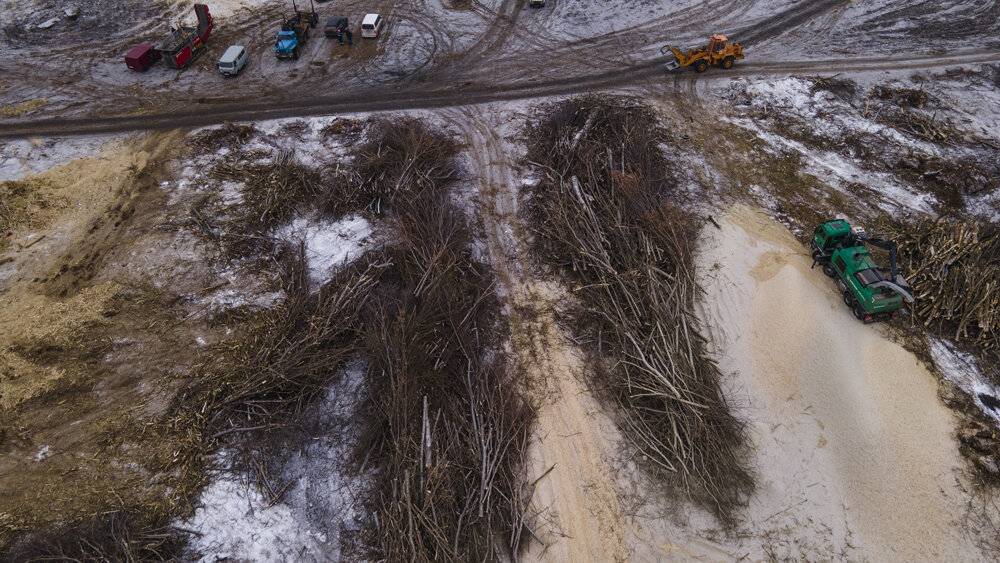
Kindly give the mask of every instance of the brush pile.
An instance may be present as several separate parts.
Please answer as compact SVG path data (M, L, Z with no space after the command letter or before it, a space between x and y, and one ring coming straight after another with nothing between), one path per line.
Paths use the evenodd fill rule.
M509 369L502 347L505 336L490 271L471 257L471 235L462 215L447 199L447 190L456 173L451 162L457 148L454 142L410 120L377 123L357 159L363 192L371 199L370 209L387 215L395 242L371 259L386 265L379 283L362 311L359 347L368 366L363 411L367 425L356 453L364 465L374 468L374 483L367 500L373 519L367 539L372 558L393 561L452 561L495 560L516 555L521 540L527 499L521 498L522 460L534 412L523 396L520 374Z
M192 139L192 145L203 151L214 151L224 147L235 149L240 147L260 132L252 125L241 125L227 122L223 126L209 129Z
M672 202L677 182L660 147L667 139L651 110L631 100L589 97L555 104L541 124L529 131L529 157L545 178L530 190L526 220L536 229L533 251L537 258L560 273L570 285L578 305L569 313L591 356L593 384L615 401L621 412L620 429L645 458L652 473L687 492L695 501L713 510L724 523L731 523L731 512L753 488L752 477L741 459L745 437L743 424L733 416L720 387L720 371L708 356L693 309L698 291L692 253L701 221Z
M220 164L212 171L212 175L217 178L242 182L242 203L248 230L264 230L274 227L290 218L303 201L310 201L320 193L321 179L319 172L295 161L291 151L282 151L277 154L270 163L264 164L243 165L239 164Z
M182 548L182 537L176 529L164 526L150 525L143 516L137 517L121 511L112 511L97 516L30 535L14 546L7 555L14 562L62 561L175 561Z
M240 197L237 202L219 206L210 204L217 198L213 196L206 198L203 205L196 206L191 213L191 226L196 233L217 246L224 257L231 259L263 258L269 261L269 257L282 252L281 246L272 236L273 229L309 208L315 208L327 215L340 216L355 208L353 192L345 182L342 175L332 174L328 177L322 172L296 161L291 151L279 151L275 153L253 151L239 154L236 159L218 164L211 171L211 177L239 184ZM236 129L235 134L244 134L243 129ZM235 126L228 126L219 131L227 131Z
M273 468L282 448L268 446L301 421L301 415L338 377L347 361L360 357L366 367L360 413L363 431L356 448L356 469L370 476L371 489L361 495L371 519L356 545L344 546L360 558L388 560L493 560L515 556L521 541L527 499L522 498L522 459L533 418L532 406L524 399L520 373L509 369L503 352L504 326L490 271L471 256L472 237L461 212L448 202L448 189L458 174L452 162L458 146L450 139L412 120L371 122L365 143L356 154L356 168L343 174L337 185L346 188L331 205L346 209L350 202L383 216L389 243L360 257L314 293L310 292L303 249L281 248L276 257L286 298L279 308L248 314L239 324L251 326L222 351L226 361L207 370L201 385L182 397L175 426L198 429L182 463L192 468L225 437L238 454L233 466L246 473L271 504L278 501L286 488ZM246 202L256 214L245 227L260 233L304 205L320 205L332 192L312 188L320 183L282 158L272 165L232 168L234 176L247 183ZM220 167L215 173L228 174L230 169Z
M970 340L991 351L1000 351L1000 229L996 225L942 220L925 220L911 225L891 220L885 220L880 227L898 244L902 272L913 288L916 301L913 306L914 315L926 326L957 340Z

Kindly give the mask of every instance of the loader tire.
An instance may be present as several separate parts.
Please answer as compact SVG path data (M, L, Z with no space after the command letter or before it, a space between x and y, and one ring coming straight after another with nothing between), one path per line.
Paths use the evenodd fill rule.
M725 69L729 69L733 67L735 59L732 57L726 57L723 61L721 66Z
M708 63L705 61L700 61L696 63L695 64L695 70L700 73L704 72L706 71L708 67Z
M829 277L833 278L836 274L835 270L833 268L830 264L825 264L823 267L823 273Z
M298 47L297 47L293 49L292 54L292 58L293 60L297 60L299 57L299 52Z

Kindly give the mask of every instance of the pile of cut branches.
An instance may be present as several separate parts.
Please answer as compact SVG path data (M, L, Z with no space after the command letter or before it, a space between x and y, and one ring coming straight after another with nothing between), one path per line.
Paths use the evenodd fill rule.
M183 536L180 531L165 524L147 522L147 515L134 515L121 511L111 511L94 517L28 534L3 555L16 562L61 561L176 561L182 551Z
M219 206L217 196L205 197L202 205L195 206L191 213L191 226L196 233L218 246L223 256L232 259L262 258L281 252L280 244L272 237L273 229L293 218L296 214L312 209L326 216L339 217L358 210L360 201L356 183L340 170L322 170L309 167L295 160L292 150L269 153L265 151L238 152L231 160L216 165L211 172L212 177L240 184L240 201Z
M245 218L249 230L265 230L273 227L290 218L301 204L317 196L320 192L321 178L319 172L296 162L291 151L283 151L278 153L270 163L248 165L224 163L217 165L211 174L215 177L243 183L242 193Z
M494 560L516 555L524 526L526 499L522 499L522 458L535 412L525 399L519 372L509 369L501 346L505 335L491 272L471 256L471 233L461 213L447 199L447 190L455 173L451 160L458 148L452 140L409 119L376 123L369 143L359 152L358 161L363 190L372 200L372 209L387 214L395 243L378 253L386 268L362 314L359 346L367 363L365 408L366 429L356 455L374 469L374 484L367 498L373 519L367 538L372 557L393 561L455 561Z
M979 224L970 222L942 220L925 220L914 223L906 223L887 219L879 226L898 244L902 271L914 290L914 313L924 325L957 340L970 340L981 345L988 350L1000 350L1000 229L994 224Z
M250 314L249 329L225 349L226 363L211 367L201 385L179 401L185 406L176 423L204 429L188 463L194 468L202 452L213 450L221 437L243 437L239 466L247 471L271 503L278 500L284 488L269 467L268 434L293 426L302 412L334 379L348 359L360 356L366 368L360 414L364 430L356 448L357 469L370 475L370 489L361 495L372 517L359 545L346 546L363 558L390 560L492 560L516 556L526 526L521 463L535 411L525 398L519 372L510 369L503 352L504 328L490 270L471 256L472 235L460 211L448 201L448 189L457 175L453 162L458 146L444 134L429 131L419 121L402 119L369 123L368 141L356 152L356 169L343 173L358 204L384 216L391 243L365 254L323 286L318 294L310 293L302 250L285 249L279 260L286 299L277 309ZM281 208L294 210L302 198L290 198ZM239 178L246 178L246 168L239 168ZM261 169L276 175L274 166Z
M459 176L451 156L458 150L455 142L446 136L428 133L417 119L404 119L397 121L378 121L370 125L369 141L362 146L357 156L355 176L361 187L362 196L369 202L369 209L379 215L398 203L403 207L410 204L424 191L435 192Z
M693 309L698 291L692 254L699 224L697 217L680 209L671 199L677 184L660 146L667 138L652 110L632 100L589 97L555 104L541 124L529 130L529 159L545 177L530 189L526 221L535 228L534 255L565 277L578 303L570 313L581 338L588 341L594 385L616 401L622 414L619 425L627 438L644 456L652 473L683 489L697 502L713 510L723 522L731 523L731 512L753 488L753 479L743 462L744 426L732 413L720 386L721 373L707 354Z
M252 125L243 125L226 122L223 126L210 129L196 136L192 141L193 146L203 151L210 150L217 150L223 147L238 148L260 132Z

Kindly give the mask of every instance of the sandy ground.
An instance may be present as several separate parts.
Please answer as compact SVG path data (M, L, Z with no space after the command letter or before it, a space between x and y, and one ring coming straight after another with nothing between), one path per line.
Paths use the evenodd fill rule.
M731 375L732 395L750 423L759 490L747 509L737 542L725 541L734 556L810 559L846 558L878 561L981 560L985 557L965 534L962 520L968 499L954 437L953 415L938 401L937 381L914 356L886 338L880 326L863 326L852 317L830 282L819 270L812 270L804 249L785 228L756 212L739 206L724 218L721 229L706 228L700 265L705 290L704 311L721 368Z

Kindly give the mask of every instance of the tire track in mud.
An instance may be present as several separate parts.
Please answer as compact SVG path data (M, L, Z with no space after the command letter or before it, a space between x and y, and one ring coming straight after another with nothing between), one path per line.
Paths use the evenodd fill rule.
M511 159L518 149L506 147L502 133L505 124L502 113L481 108L464 108L441 112L448 122L464 136L474 181L478 185L477 210L484 224L491 263L503 285L510 312L511 349L520 366L528 371L529 380L538 395L539 411L528 454L526 480L538 479L531 502L531 513L536 515L533 531L546 545L529 538L525 561L627 561L629 556L622 508L608 461L617 442L613 424L576 376L582 370L578 355L555 322L556 293L551 286L533 276L517 217L520 181L517 164Z
M811 2L803 2L795 7L763 21L738 31L738 36L741 43L751 44L756 43L779 36L793 28L798 26L819 15L841 5L849 4L851 0L815 0Z
M474 9L479 13L490 13L495 17L487 28L483 35L485 39L462 55L464 65L469 66L476 64L489 54L499 51L510 37L524 8L524 0L504 0L495 12L480 2L473 1Z
M733 15L734 11L748 10L750 6L734 3L728 0L713 3L690 6L641 24L613 31L600 36L586 38L567 44L547 49L542 55L549 59L576 54L585 49L586 60L596 59L608 63L612 56L623 54L620 41L623 36L640 36L641 45L631 42L633 52L647 47L653 36L657 43L668 42L666 34L675 34L679 28L675 24L680 23L689 27L699 23L703 28L705 20L711 21L721 14ZM784 33L819 15L839 6L848 4L850 0L814 0L810 2L801 2L789 9L778 13L748 27L734 29L729 33L745 45L761 42ZM614 50L614 54L600 54L593 52L606 49Z
M487 88L424 89L419 87L397 92L373 91L351 96L306 98L284 102L257 102L246 104L213 104L206 98L203 109L146 115L87 118L53 118L29 121L4 120L0 129L0 138L7 139L34 137L105 134L138 131L147 131L216 125L229 121L247 121L353 113L370 113L465 106L498 101L507 101L576 94L589 91L617 88L641 84L658 77L665 82L684 83L691 81L689 73L666 74L659 59L616 71L554 80L533 84L502 84ZM935 68L942 66L1000 62L1000 52L988 49L949 55L934 55L888 60L884 57L791 61L744 64L724 74L708 74L706 78L718 78L798 73L820 74L838 72Z
M551 58L560 58L580 54L586 61L595 57L591 50L611 46L620 46L622 37L654 33L659 37L663 37L665 29L672 30L671 24L684 24L704 21L707 13L711 17L717 14L732 11L734 4L733 0L718 0L707 4L691 6L649 20L643 23L611 31L598 36L587 37L561 45L555 45L532 40L535 34L522 30L515 30L513 35L546 51L544 55Z

